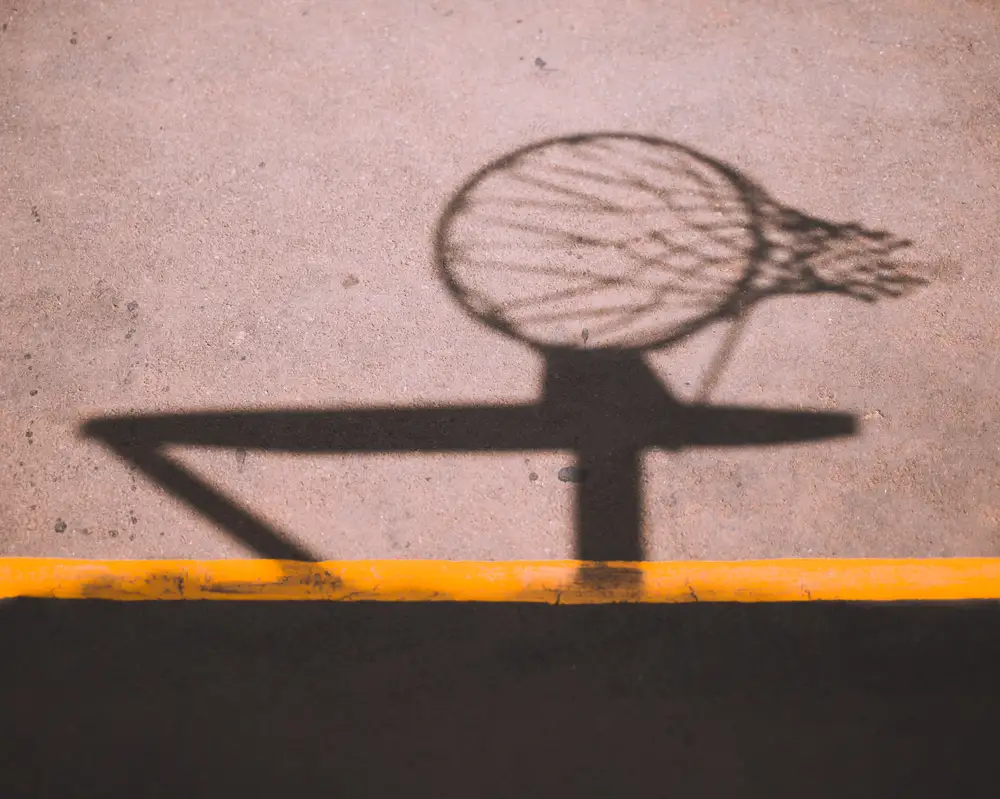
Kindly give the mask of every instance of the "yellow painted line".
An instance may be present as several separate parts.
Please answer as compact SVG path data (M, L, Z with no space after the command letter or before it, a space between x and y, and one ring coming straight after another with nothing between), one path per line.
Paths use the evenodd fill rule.
M269 600L531 602L562 604L729 602L964 600L1000 598L1000 558L916 559L794 559L718 562L692 561L593 564L576 561L525 561L481 562L396 560L305 562L264 560L86 560L0 557L0 598L25 597L121 600Z

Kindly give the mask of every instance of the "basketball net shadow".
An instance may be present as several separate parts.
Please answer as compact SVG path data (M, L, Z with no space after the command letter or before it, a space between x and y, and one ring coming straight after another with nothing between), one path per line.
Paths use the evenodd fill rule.
M923 281L895 259L910 243L852 224L838 225L785 208L734 169L674 142L622 134L590 134L540 142L506 156L480 170L458 191L442 216L435 243L438 273L461 307L496 331L531 345L544 361L544 384L537 403L509 406L403 407L204 412L97 417L84 423L83 434L105 444L165 490L265 558L317 561L305 547L180 464L165 449L181 445L287 453L470 453L566 450L574 453L576 557L582 561L580 581L638 592L640 575L626 564L643 560L641 462L644 452L699 447L773 446L851 436L858 430L855 417L846 413L709 405L707 397L733 352L748 314L759 301L777 295L835 293L868 301L901 295ZM673 345L720 323L730 327L696 402L680 401L647 365L643 353Z

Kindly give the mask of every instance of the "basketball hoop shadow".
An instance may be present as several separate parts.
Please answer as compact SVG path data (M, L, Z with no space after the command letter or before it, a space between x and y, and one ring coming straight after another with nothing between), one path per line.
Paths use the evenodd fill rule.
M569 450L576 454L576 557L586 562L579 577L628 596L639 576L627 563L642 560L640 467L643 453L652 449L779 445L849 436L856 432L856 418L845 413L718 406L706 402L752 309L762 300L775 295L836 293L868 301L901 295L923 281L896 260L909 243L853 224L833 224L784 207L734 169L678 144L655 138L621 134L589 134L541 142L506 156L480 170L457 192L441 218L434 244L439 274L462 308L495 330L529 344L544 360L545 378L537 403L513 406L403 407L207 412L100 417L84 423L83 434L102 442L164 489L266 558L307 561L317 559L304 546L181 466L163 450L170 445L188 445L289 453L452 453ZM645 363L643 352L668 347L722 322L730 327L695 402L678 400Z

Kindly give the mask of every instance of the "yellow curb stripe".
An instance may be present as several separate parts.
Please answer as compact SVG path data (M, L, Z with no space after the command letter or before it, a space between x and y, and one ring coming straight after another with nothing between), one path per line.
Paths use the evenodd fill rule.
M88 560L0 557L0 598L27 597L75 599L140 600L271 600L529 602L564 604L724 602L963 600L1000 598L1000 558L920 559L795 559L719 562L691 561L591 564L577 561L527 561L481 562L392 560L305 562L265 560Z

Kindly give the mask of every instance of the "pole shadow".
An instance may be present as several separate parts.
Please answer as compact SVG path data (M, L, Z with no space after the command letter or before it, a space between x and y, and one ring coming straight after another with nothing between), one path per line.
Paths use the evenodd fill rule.
M544 387L537 403L509 406L396 407L200 412L98 417L84 423L83 434L104 444L166 491L264 557L285 560L318 560L306 547L183 467L166 452L167 446L188 445L289 453L451 453L570 450L577 464L567 477L576 483L576 557L589 563L580 578L622 588L635 583L639 574L618 563L643 560L640 465L644 451L707 447L769 446L827 440L857 433L856 417L846 413L713 405L707 401L754 307L771 297L831 293L868 301L896 297L925 282L899 257L911 243L858 225L831 223L783 206L737 170L685 146L658 138L603 132L550 140L528 146L483 167L458 190L442 215L434 242L438 274L461 308L494 330L529 345L544 361ZM671 347L716 324L729 327L696 401L682 401L649 369L643 353Z

